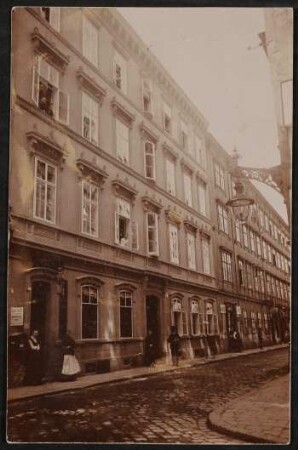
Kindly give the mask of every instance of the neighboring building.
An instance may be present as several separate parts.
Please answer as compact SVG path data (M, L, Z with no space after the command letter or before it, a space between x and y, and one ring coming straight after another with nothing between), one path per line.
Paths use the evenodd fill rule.
M282 220L253 186L248 183L273 229L272 234L260 232L258 244L256 224L248 224L247 235L242 228L241 244L233 237L230 216L225 205L232 191L228 172L229 156L208 133L206 120L115 9L103 8L14 8L13 15L10 188L11 228L9 280L10 334L39 328L45 345L45 357L48 378L56 375L61 364L60 341L66 330L71 329L77 343L77 355L86 372L113 370L142 363L143 342L150 328L156 338L156 351L159 357L168 353L167 338L171 324L177 324L185 357L198 357L228 350L228 331L239 322L246 346L255 346L254 326L261 321L265 330L273 329L274 339L285 339L279 325L271 326L272 307L289 307L288 287L289 271L288 230ZM270 304L269 291L262 288L261 277L257 289L249 285L249 264L268 276L274 302ZM257 245L265 245L265 238L273 262L260 260ZM241 258L247 278L240 278L241 267L235 268ZM252 245L251 230L255 233L254 251Z

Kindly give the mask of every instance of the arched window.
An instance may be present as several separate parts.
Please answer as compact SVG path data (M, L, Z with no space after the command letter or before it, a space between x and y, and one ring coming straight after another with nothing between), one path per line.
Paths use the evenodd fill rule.
M81 286L81 333L82 339L98 339L98 318L99 296L99 290L97 286L87 284Z
M205 308L206 314L206 321L205 319L206 326L206 330L207 334L218 334L218 320L216 307L216 303L209 299L206 303L206 310Z
M175 326L177 330L179 335L187 335L188 333L187 320L187 315L185 310L183 307L182 298L174 297L172 299L172 325L174 325Z
M132 312L133 304L133 296L132 291L124 290L119 291L120 313L120 337L128 338L133 336L133 316Z

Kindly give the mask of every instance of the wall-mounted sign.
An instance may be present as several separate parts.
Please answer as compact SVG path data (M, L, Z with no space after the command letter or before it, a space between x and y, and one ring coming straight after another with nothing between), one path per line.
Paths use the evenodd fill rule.
M10 325L13 326L23 326L24 322L24 308L22 307L11 307L11 316Z

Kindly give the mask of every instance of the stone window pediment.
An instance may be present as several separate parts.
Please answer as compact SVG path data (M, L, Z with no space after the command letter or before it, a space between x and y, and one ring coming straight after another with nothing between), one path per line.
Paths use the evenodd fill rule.
M115 285L115 289L118 291L125 291L132 292L136 290L137 288L136 286L130 283L119 283Z
M192 164L184 159L182 159L181 162L181 164L183 171L191 176L193 175L194 171L194 167L192 167Z
M133 123L135 119L135 115L130 112L125 106L118 102L115 97L114 97L111 103L112 108L114 116L118 117L120 119L130 128L131 128Z
M163 144L163 150L165 155L169 157L170 157L175 163L178 157L178 153L171 147L165 142Z
M210 240L211 238L211 233L209 232L210 231L204 228L201 228L200 230L200 234L202 238L203 239Z
M76 161L76 164L79 171L81 177L88 179L98 185L103 185L108 176L108 175L105 171L105 170L100 168L94 164L82 158L81 158Z
M170 297L169 295L171 301L176 300L176 299L181 301L181 303L184 297L183 294L179 293L172 293L171 295L170 293Z
M142 200L144 207L145 210L156 212L158 215L163 207L164 206L160 203L162 202L157 202L157 201L147 196L143 196L142 199Z
M195 234L196 234L198 228L197 224L192 221L188 219L187 219L183 221L185 228L189 231Z
M112 180L112 184L114 189L115 195L119 196L123 196L133 201L138 193L138 191L127 182L129 181L125 181L118 179Z
M182 216L177 212L170 209L169 209L164 213L166 213L166 217L168 222L174 223L176 225L180 226L180 225L182 222Z
M140 128L141 136L144 140L149 140L156 144L160 138L146 126L144 122L141 122L139 128Z
M30 153L34 155L37 154L43 156L52 161L61 165L65 162L66 156L62 147L56 142L52 136L45 136L40 133L36 130L26 133L26 135L29 143Z
M104 284L104 283L100 278L93 276L80 276L82 277L78 277L76 280L81 286L86 285L94 286L95 287L99 288L103 286Z
M77 71L77 78L81 87L83 87L86 91L90 93L100 102L101 104L104 99L107 93L107 91L103 88L90 76L86 73L82 67L78 67L80 68Z
M49 60L64 73L65 69L69 62L69 57L65 55L56 47L55 43L51 42L40 33L37 27L35 27L33 32L31 36L35 49L35 50L41 54L46 54Z

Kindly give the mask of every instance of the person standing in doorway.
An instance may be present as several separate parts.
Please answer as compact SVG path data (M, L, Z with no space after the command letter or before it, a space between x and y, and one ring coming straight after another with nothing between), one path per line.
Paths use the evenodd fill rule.
M33 385L37 385L42 383L43 373L43 362L42 345L39 336L39 330L34 330L28 339L28 349L27 347L28 352L26 364L26 377L25 379L27 383Z
M63 380L68 381L76 381L77 375L80 371L80 366L74 352L75 346L75 341L72 336L70 330L68 330L65 336L62 341L63 353L63 361L62 372Z
M169 342L171 352L173 365L178 366L179 364L180 344L180 337L177 331L176 326L171 326L171 331L167 341Z
M258 338L259 348L262 349L263 349L263 331L261 327L259 326L257 330Z

